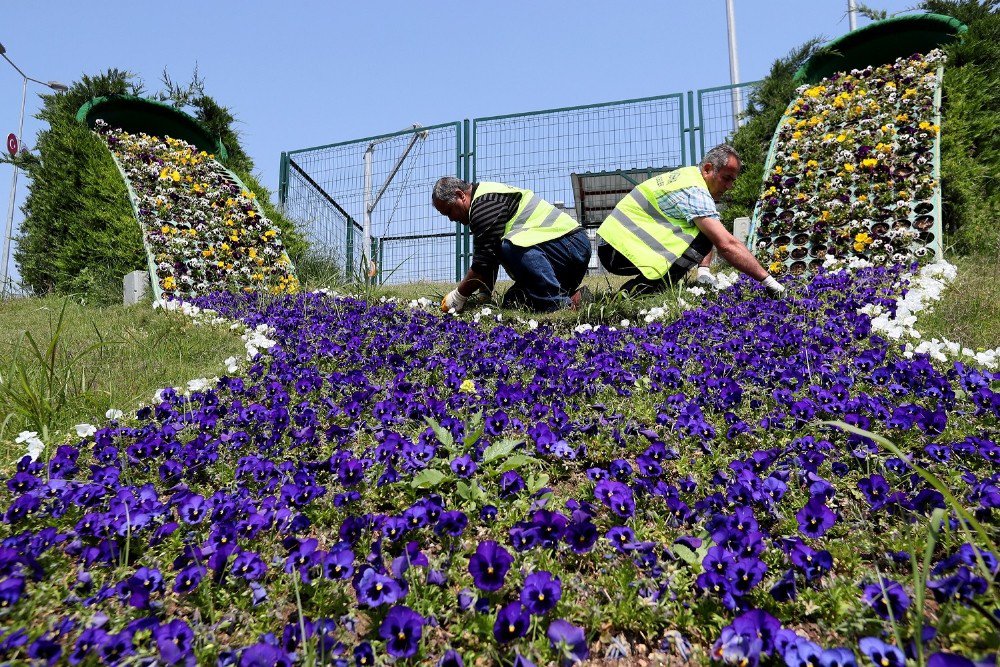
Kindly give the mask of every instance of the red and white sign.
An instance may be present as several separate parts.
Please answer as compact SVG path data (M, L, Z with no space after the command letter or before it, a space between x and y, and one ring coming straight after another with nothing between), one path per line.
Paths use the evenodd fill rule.
M7 150L12 156L16 156L18 149L18 138L14 133L10 133L7 138Z

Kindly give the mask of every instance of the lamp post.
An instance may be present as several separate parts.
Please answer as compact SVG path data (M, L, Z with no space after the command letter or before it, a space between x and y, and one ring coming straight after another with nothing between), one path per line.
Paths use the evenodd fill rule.
M736 85L740 83L739 63L738 60L733 0L726 0L730 69L731 83L734 87L731 90L733 126L734 132L738 127L739 115L742 110L742 95L740 89Z
M0 279L0 296L7 293L9 278L9 258L13 229L13 222L16 199L16 192L19 168L15 160L13 164L13 173L7 219L3 236L2 266L3 268L2 279ZM23 126L27 87L29 81L41 84L57 92L64 92L68 90L68 86L56 81L42 81L28 76L7 56L5 47L0 42L0 54L21 76L23 81L22 90L22 96L18 130L17 135L18 141L22 141Z
M855 0L848 0L848 6L849 28L852 33L857 27L857 9L856 5Z

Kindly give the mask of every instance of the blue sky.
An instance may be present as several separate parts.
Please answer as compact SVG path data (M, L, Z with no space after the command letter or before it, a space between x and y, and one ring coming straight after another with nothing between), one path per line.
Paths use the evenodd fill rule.
M425 125L476 117L671 93L730 83L725 0L636 0L619 4L593 0L484 3L479 1L393 2L178 0L167 2L108 0L87 4L65 0L6 2L0 15L0 40L11 59L30 77L67 83L113 67L137 73L151 93L160 90L164 68L176 81L188 81L196 65L209 93L237 116L243 143L266 187L276 190L280 152L396 131L418 123ZM765 76L772 62L811 37L834 38L848 31L847 0L734 0L741 80L750 81ZM0 60L0 136L17 131L22 79L7 62ZM32 146L40 124L33 117L45 88L29 82L23 143ZM916 0L871 0L864 4L896 14L915 6ZM5 224L12 171L7 164L0 166L0 200ZM22 202L26 181L20 178L18 202Z

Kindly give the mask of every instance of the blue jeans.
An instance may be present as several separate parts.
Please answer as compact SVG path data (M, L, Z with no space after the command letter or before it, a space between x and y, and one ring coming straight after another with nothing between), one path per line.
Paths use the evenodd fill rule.
M569 305L569 297L576 291L587 271L591 255L591 244L585 230L581 227L561 237L529 247L519 247L506 240L501 243L500 261L506 271L516 283L505 294L502 304L504 308L521 307L540 312L553 312Z

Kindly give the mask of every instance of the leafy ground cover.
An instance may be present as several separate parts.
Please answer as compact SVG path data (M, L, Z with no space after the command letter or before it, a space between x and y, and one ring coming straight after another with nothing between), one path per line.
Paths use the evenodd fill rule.
M910 278L898 268L862 268L850 273L824 271L782 301L770 301L752 281L693 298L679 318L608 327L512 324L489 313L471 321L396 305L313 294L268 298L219 294L198 302L255 331L251 344L264 352L240 371L187 391L168 389L130 420L115 420L37 460L21 459L3 491L0 561L1 652L9 660L250 664L376 664L384 661L539 664L636 654L642 644L667 656L753 665L763 659L791 665L903 665L907 655L917 663L953 664L985 656L997 646L997 506L1000 502L1000 375L983 367L916 354L872 328L877 306L890 314Z

